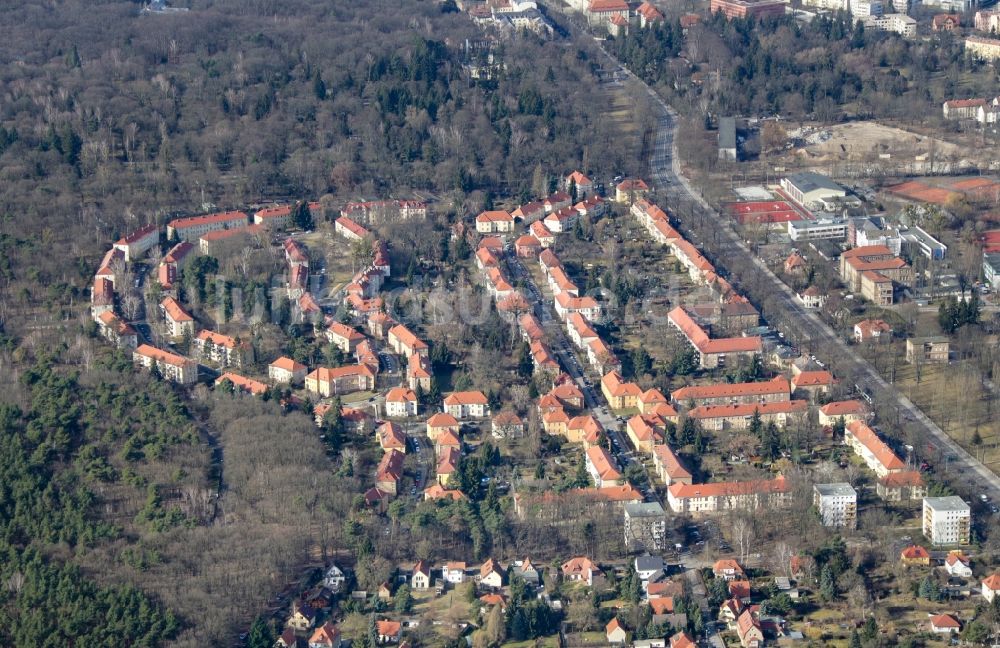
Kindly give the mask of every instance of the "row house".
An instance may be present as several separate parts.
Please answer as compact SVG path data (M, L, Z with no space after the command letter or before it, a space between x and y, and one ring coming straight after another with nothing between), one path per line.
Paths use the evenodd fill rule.
M500 264L499 257L486 247L480 247L475 254L476 264L478 269L485 272L492 268L498 268Z
M403 474L403 466L405 455L397 450L390 448L382 457L376 469L375 487L384 493L391 495L397 495L399 482L402 478Z
M508 212L501 210L488 210L477 215L475 219L476 231L481 234L505 234L514 231L514 217Z
M431 390L432 376L432 369L431 364L426 355L422 355L417 353L408 356L407 371L407 384L409 388L415 391L419 388L425 393Z
M456 433L459 431L460 425L459 421L452 415L444 412L438 412L431 416L426 422L426 434L433 443L442 435L450 431Z
M560 211L571 206L573 202L570 195L561 191L556 191L542 201L545 213L549 214Z
M486 397L482 392L476 391L463 391L450 393L443 401L443 408L445 412L453 416L457 419L472 418L482 418L488 415L488 401Z
M568 337L579 348L584 349L588 346L590 342L599 338L598 334L594 331L585 317L579 313L572 313L565 319Z
M195 245L187 241L181 241L172 247L161 260L157 269L157 278L163 290L171 290L187 262L195 257L197 249Z
M547 281L550 289L555 296L561 293L566 293L570 296L575 297L579 297L579 289L575 283L570 280L563 267L553 267L547 276Z
M616 410L637 408L643 391L634 383L625 381L617 371L612 371L602 377L601 384L601 391L611 408Z
M193 335L194 333L195 324L193 316L189 313L172 297L168 296L161 301L160 308L164 318L168 335L174 338L180 338L186 334Z
M291 238L287 238L283 244L283 249L286 262L290 267L302 266L309 267L309 259L308 254L303 244Z
M307 366L296 361L291 358L283 356L270 363L268 369L268 375L270 380L276 384L281 384L298 385L303 383L307 372Z
M889 474L903 471L906 465L877 434L874 430L862 421L856 420L847 425L844 435L844 443L852 448L852 449L880 479Z
M250 359L252 348L249 344L219 333L204 329L197 334L192 342L197 354L201 359L211 361L223 367L233 366L238 367L244 366Z
M745 358L760 354L762 347L762 339L758 336L750 336L712 339L705 331L683 308L678 306L671 310L668 316L668 320L688 341L699 355L699 363L702 368L714 368L726 365L728 358Z
M592 368L600 375L604 375L611 371L621 371L621 362L606 343L600 337L589 341L586 347L588 361Z
M626 433L636 451L649 455L652 455L655 446L664 443L664 433L661 420L652 416L636 415L627 420Z
M976 30L988 33L1000 33L1000 8L994 8L977 11L974 17L974 25Z
M370 336L380 340L385 340L391 327L397 324L391 316L384 312L378 311L368 315L365 321L366 328Z
M649 193L650 189L648 185L644 180L637 178L626 178L620 182L615 188L615 201L623 204L627 204L644 197Z
M707 405L695 407L688 412L688 417L700 423L704 429L713 431L730 430L747 430L756 414L764 424L773 423L779 427L786 427L791 420L803 420L808 410L808 402L803 400L778 401L777 402L728 405Z
M514 293L514 288L506 279L498 267L492 267L487 270L486 279L487 277L486 286L487 290L492 297L496 300L502 300L508 297Z
M346 216L341 216L335 220L335 233L351 241L361 241L370 236L370 232L362 226Z
M195 241L205 234L215 231L246 227L249 223L248 216L240 210L174 219L167 224L167 236L168 240L189 241Z
M605 448L594 444L586 450L585 457L585 464L587 470L597 487L616 485L623 477L615 459Z
M167 380L181 384L192 384L197 381L198 373L198 365L192 360L176 354L144 344L138 346L133 352L133 363L149 370L155 369Z
M266 227L271 230L279 230L288 228L293 224L292 219L293 205L278 205L260 209L253 214L253 223L259 225ZM323 215L323 210L322 205L318 202L312 201L306 206L315 220Z
M409 357L415 354L423 356L428 356L429 352L429 348L427 344L421 340L406 327L400 323L390 329L387 336L388 343L395 353L402 356Z
M927 495L927 487L922 474L914 469L888 473L878 480L876 486L876 492L881 499L888 502L901 502L921 499Z
M354 220L370 224L374 224L395 221L404 221L416 219L425 219L428 212L427 204L423 201L410 199L386 200L355 202L348 202L341 212Z
M120 239L113 244L114 249L122 250L126 262L134 261L142 256L148 251L158 246L160 233L158 227L154 224L144 227Z
M866 414L866 410L862 402L858 400L848 400L846 401L836 401L825 404L818 409L818 423L822 426L832 426L838 420L842 420L846 425L856 420L860 420L864 418Z
M819 395L829 393L836 381L831 372L824 370L809 370L796 373L792 378L791 385L793 392L806 392L815 400Z
M530 229L533 235L535 233L534 226L537 223L545 216L545 204L541 201L531 201L516 208L511 214L516 220L531 224Z
M575 519L576 515L595 508L607 509L610 514L620 515L627 503L639 503L644 500L642 492L627 483L620 485L608 486L601 488L579 488L560 493L549 492L541 493L514 493L514 512L520 519L525 519L529 516L533 519L539 519L556 523L563 523Z
M101 277L96 277L91 292L91 313L93 318L97 318L106 313L114 311L114 284L111 280Z
M268 391L268 385L262 382L231 372L225 372L216 379L215 384L216 387L228 383L236 391L244 392L256 396L262 395Z
M676 413L674 409L669 405L666 397L657 388L651 388L640 394L638 407L641 414L654 414L663 411L670 411Z
M671 393L671 400L676 404L684 404L705 405L773 402L790 400L790 385L788 379L783 376L778 376L768 381L741 383L729 383L689 386L678 389Z
M589 452L590 448L597 446L601 439L601 435L605 433L604 427L597 419L590 415L582 415L571 418L566 425L565 436L568 442L582 444ZM597 486L610 485L610 480L608 484L602 484L598 482Z
M565 233L571 231L576 225L579 220L580 213L572 207L567 206L557 211L554 211L545 216L542 222L547 229L554 234Z
M203 254L215 257L223 257L231 255L255 243L264 231L263 226L257 225L245 226L247 227L232 228L207 232L198 238L199 251Z
M555 308L560 318L564 320L571 313L579 313L590 322L600 319L602 310L600 305L593 298L588 296L580 297L575 297L565 292L561 292L555 295Z
M667 490L667 503L673 513L697 516L702 514L733 510L753 511L759 508L774 508L782 505L787 501L789 486L783 476L779 475L775 479L738 482L723 482L700 484L672 483Z
M553 245L555 240L554 233L540 220L533 222L529 228L530 233L539 243L542 249L546 249Z
M522 333L522 338L528 343L544 340L545 336L544 330L541 324L533 314L529 313L525 313L518 318L518 323Z
M128 324L115 315L113 311L104 311L99 314L96 319L99 331L103 337L113 344L115 347L123 349L135 349L138 344L138 337L136 331Z
M451 477L457 472L461 456L460 452L452 447L448 447L440 453L436 466L436 481L443 487L448 487L451 481Z
M653 447L653 463L657 474L662 482L667 486L677 483L691 484L693 480L691 474L684 466L671 448L666 444L660 444Z
M105 253L95 275L95 279L106 279L114 286L120 273L124 271L126 266L125 253L123 250L113 247Z
M548 277L548 276L554 268L563 268L562 264L555 253L550 249L546 249L541 252L539 256L539 264L544 274Z
M538 340L530 343L530 350L532 357L534 373L549 373L553 375L557 374L560 370L559 364L544 342Z
M359 391L369 391L375 388L375 373L368 367L364 365L353 365L333 369L325 367L319 367L305 377L305 387L307 391L317 394L322 397L327 397Z
M357 363L368 367L377 375L380 369L380 360L371 343L368 339L364 339L357 346L355 350L355 359Z
M382 450L388 452L394 450L406 455L406 436L401 427L397 424L393 422L385 422L376 429L376 438Z
M968 36L965 40L965 51L968 56L985 61L1000 60L1000 39L979 37L980 36Z
M355 352L359 344L366 340L365 336L353 328L339 322L332 322L326 331L326 336L330 343L339 349L343 354L350 354Z

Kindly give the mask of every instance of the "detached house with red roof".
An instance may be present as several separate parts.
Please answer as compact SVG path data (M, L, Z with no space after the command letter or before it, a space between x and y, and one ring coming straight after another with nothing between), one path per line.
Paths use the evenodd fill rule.
M981 584L981 591L983 599L988 603L993 603L994 600L1000 592L1000 570L984 578Z
M443 405L444 411L457 419L472 418L482 418L488 415L488 400L482 392L476 391L467 391L463 392L454 392L444 398Z
M324 625L319 628L309 637L308 648L339 648L342 644L340 630L330 622L328 620Z
M595 576L599 576L601 572L595 563L587 557L575 557L561 564L561 570L563 579L571 582L580 582L584 583L588 586L593 586Z
M286 383L292 385L300 384L304 381L307 371L307 367L303 364L299 363L288 357L283 356L270 363L268 370L269 379L275 383Z
M855 324L854 329L854 338L857 343L862 344L867 343L874 344L891 342L892 336L892 327L882 319L864 319Z

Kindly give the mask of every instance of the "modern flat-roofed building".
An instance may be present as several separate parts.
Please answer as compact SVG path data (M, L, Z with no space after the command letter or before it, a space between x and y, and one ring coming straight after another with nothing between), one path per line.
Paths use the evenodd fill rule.
M665 548L666 524L665 512L661 504L657 502L643 502L639 503L625 503L624 508L624 521L623 525L625 544L629 551L637 551L660 552Z
M857 492L847 483L814 484L814 502L824 526L831 527L842 527L852 529L856 528L857 520Z
M813 172L799 172L783 178L780 183L782 189L787 195L800 204L805 206L825 200L846 197L847 193L845 189L827 176Z
M970 506L957 496L946 497L924 497L923 502L923 519L922 524L923 534L935 545L964 545L970 543L971 513Z
M840 218L830 218L826 219L788 221L787 230L791 241L804 241L824 239L841 239L846 237L848 232L848 220Z

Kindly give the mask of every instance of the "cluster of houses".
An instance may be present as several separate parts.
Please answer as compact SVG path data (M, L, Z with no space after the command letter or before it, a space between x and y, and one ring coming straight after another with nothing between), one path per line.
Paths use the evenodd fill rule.
M957 120L973 120L983 125L997 123L1000 119L1000 96L990 99L979 98L967 99L956 99L945 101L942 107L943 118ZM996 14L997 22L1000 23L1000 14Z

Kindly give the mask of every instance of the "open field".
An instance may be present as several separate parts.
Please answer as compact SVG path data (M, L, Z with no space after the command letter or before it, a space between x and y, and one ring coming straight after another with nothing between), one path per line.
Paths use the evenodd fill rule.
M947 156L961 156L968 151L960 146L943 140L922 135L898 128L870 121L834 125L827 127L808 127L810 133L806 137L806 145L794 152L817 162L838 161L876 157L881 154L914 156L932 153Z

